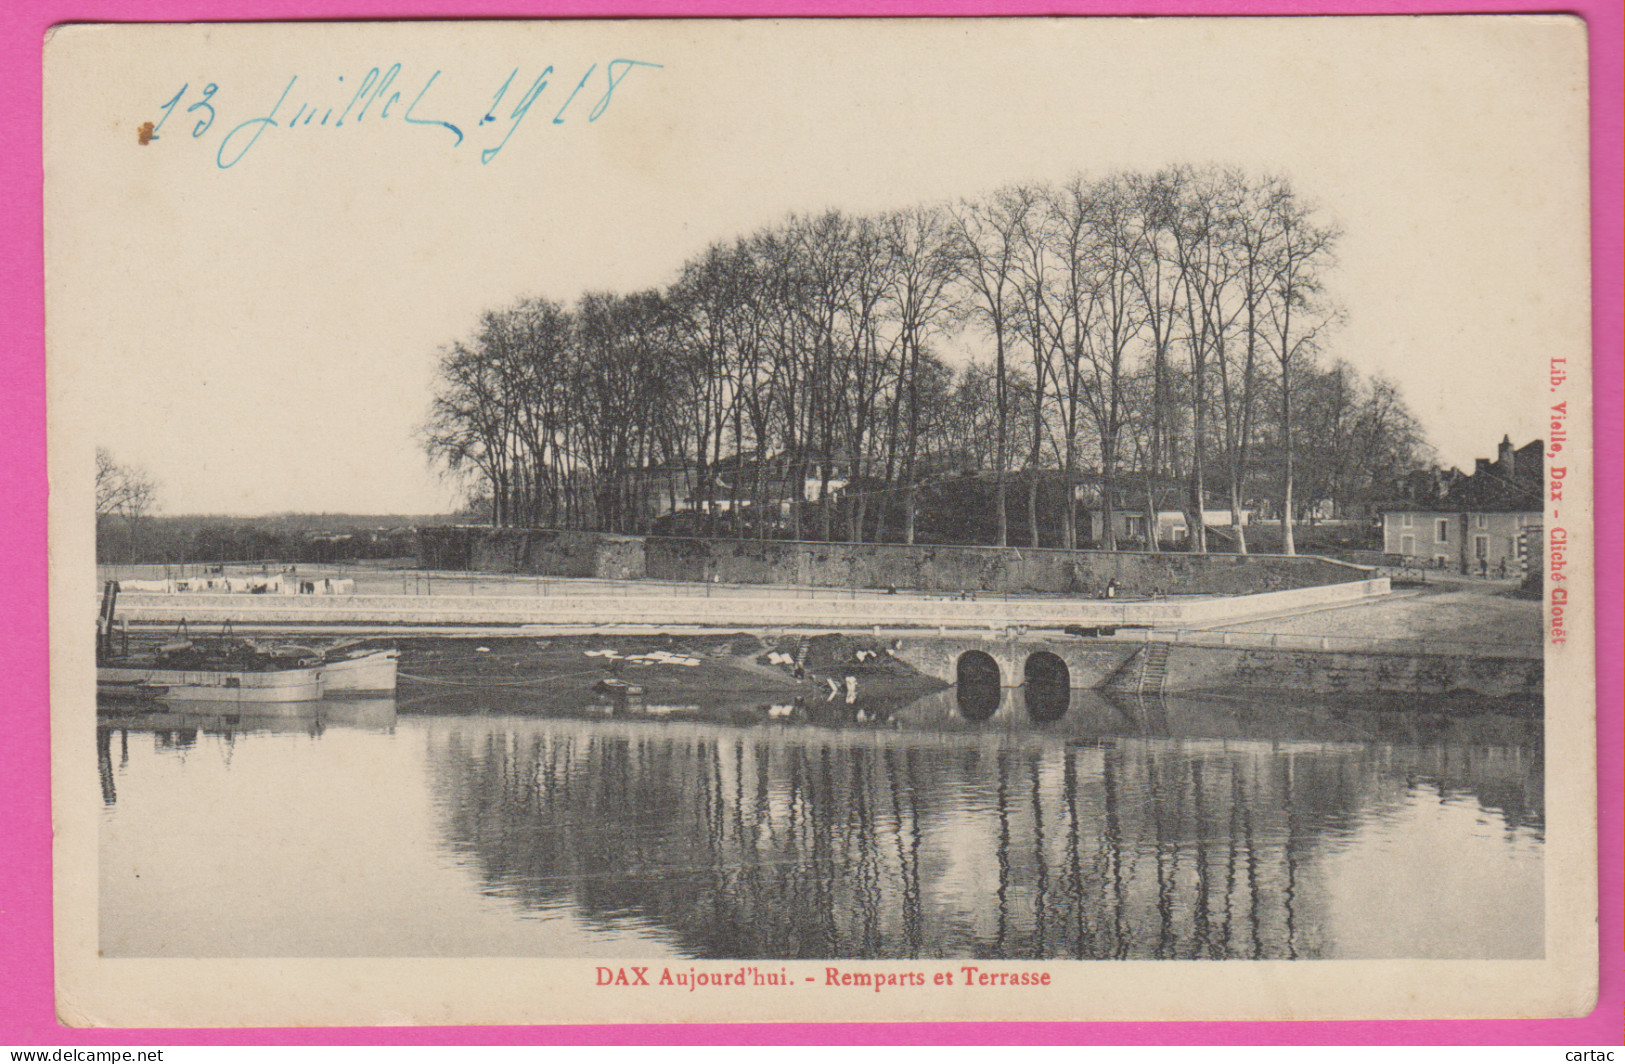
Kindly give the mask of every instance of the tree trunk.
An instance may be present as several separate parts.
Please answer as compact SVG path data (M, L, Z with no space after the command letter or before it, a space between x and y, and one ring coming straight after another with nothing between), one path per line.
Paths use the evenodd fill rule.
M1004 472L1001 468L996 474L996 483L995 487L996 501L997 546L1003 547L1008 545L1008 530L1006 496L1006 489Z
M1296 552L1293 524L1294 519L1293 480L1293 451L1290 400L1283 372L1282 414L1284 461L1282 524L1283 528L1283 554L1295 556Z
M1035 463L1029 471L1028 498L1028 509L1030 546L1036 549L1040 546L1038 512L1038 496L1039 484L1038 469Z
M1102 460L1101 491L1101 511L1103 523L1101 538L1101 546L1108 551L1118 551L1118 543L1115 528L1115 461L1109 449Z
M1145 483L1145 509L1147 550L1154 552L1160 552L1160 539L1158 521L1158 514L1152 482L1148 477Z
M1237 479L1233 476L1231 480L1230 491L1230 505L1233 531L1237 552L1242 555L1248 554L1245 526Z
M1075 446L1072 434L1069 430L1066 445L1064 461L1063 524L1063 543L1066 550L1077 550L1076 504L1075 497Z
M1189 552L1203 554L1208 553L1205 520L1205 486L1204 465L1202 449L1205 417L1201 398L1202 388L1199 380L1195 389L1198 396L1194 413L1190 511L1187 520L1189 527Z

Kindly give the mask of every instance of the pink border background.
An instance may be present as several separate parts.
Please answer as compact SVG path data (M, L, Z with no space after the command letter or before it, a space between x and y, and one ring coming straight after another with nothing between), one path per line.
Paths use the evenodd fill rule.
M747 2L743 0L560 0L554 3L473 0L0 0L0 127L7 146L0 159L0 218L6 218L0 268L0 538L0 673L11 692L0 742L0 1044L54 1046L359 1044L1001 1044L1472 1044L1619 1045L1625 1030L1625 931L1622 927L1622 764L1625 754L1621 725L1621 99L1621 11L1617 0L1491 0L1119 0L1097 3L1074 0L864 0ZM46 475L42 288L41 43L49 25L67 21L144 21L494 17L558 17L1099 14L1403 14L1536 11L1579 14L1590 23L1597 511L1598 691L1601 993L1592 1015L1568 1020L1399 1022L683 1025L451 1028L77 1030L58 1025L53 1009L47 665Z

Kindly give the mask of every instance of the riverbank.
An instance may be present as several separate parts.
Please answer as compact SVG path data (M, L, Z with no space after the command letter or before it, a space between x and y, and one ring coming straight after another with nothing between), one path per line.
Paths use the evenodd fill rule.
M1110 687L1135 693L1226 692L1249 698L1302 699L1354 707L1398 704L1411 697L1450 699L1458 709L1508 705L1521 715L1540 712L1543 681L1539 650L1539 607L1490 585L1404 591L1375 600L1310 604L1258 620L1165 630L1123 629L1112 639L1062 633L1060 624L951 633L890 625L840 635L814 627L820 607L904 606L919 598L908 594L809 599L796 604L803 627L767 627L762 588L718 598L734 603L741 628L655 628L654 603L581 580L593 590L570 597L584 605L614 603L628 611L625 625L442 627L405 631L392 624L342 626L352 636L402 649L400 698L403 709L455 713L598 713L635 699L650 714L753 721L768 715L809 716L811 706L836 718L882 719L911 701L956 682L961 658L970 650L992 656L1002 687L1020 687L1036 652L1057 656L1073 691ZM238 630L303 643L334 626L252 626L238 614ZM983 625L1005 602L929 603L976 611ZM266 598L237 596L237 605Z
M554 637L421 637L385 640L401 649L398 705L402 712L567 714L630 711L674 718L752 721L767 717L841 716L875 720L945 686L892 657L887 641L833 634L808 637L691 633L642 635L573 635Z
M1279 616L1215 626L1215 630L1365 639L1398 643L1426 641L1469 650L1476 646L1519 646L1538 649L1542 636L1542 603L1518 597L1516 581L1466 583L1395 591L1384 599L1288 613Z
M1032 682L1060 683L1074 701L1085 691L1128 697L1184 695L1392 711L1412 706L1460 715L1486 711L1539 718L1542 708L1543 669L1537 659L1386 652L1358 653L1122 642L1074 637L977 640L913 636L894 638L826 634L809 637L769 633L600 634L547 637L423 637L389 640L401 650L399 705L406 712L557 714L616 712L745 723L775 718L829 721L883 721L925 696L954 687L967 656L987 663L998 686L1015 691ZM1153 682L1143 677L1150 661L1161 676Z

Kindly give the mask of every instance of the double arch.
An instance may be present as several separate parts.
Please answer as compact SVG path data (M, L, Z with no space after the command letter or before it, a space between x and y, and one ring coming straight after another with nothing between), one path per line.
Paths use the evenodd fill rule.
M1041 650L1028 654L1023 665L1023 683L1028 716L1035 723L1051 723L1062 718L1070 706L1071 682L1070 670L1062 658L1051 652ZM961 716L973 721L985 721L993 716L1002 700L1003 676L997 659L983 650L970 649L960 654L955 669L956 698Z

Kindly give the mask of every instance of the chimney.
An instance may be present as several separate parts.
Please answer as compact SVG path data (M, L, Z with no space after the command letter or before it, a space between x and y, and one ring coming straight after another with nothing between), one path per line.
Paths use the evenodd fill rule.
M1491 464L1489 459L1480 457L1475 459L1475 467L1474 476L1482 475L1489 471Z
M1498 457L1502 475L1510 479L1515 475L1516 452L1508 436L1504 436L1500 445Z

